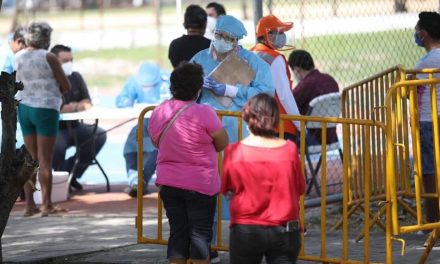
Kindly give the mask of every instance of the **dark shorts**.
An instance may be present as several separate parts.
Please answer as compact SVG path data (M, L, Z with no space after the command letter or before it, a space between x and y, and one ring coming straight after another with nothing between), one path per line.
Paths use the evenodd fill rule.
M40 108L36 108L28 106L23 104L19 104L18 111L18 118L22 130L23 136L35 135L43 136L56 137L58 133L59 127L59 112L53 109Z
M292 264L296 263L301 245L300 230L298 229L287 232L285 227L280 226L276 227L271 227L252 225L232 225L230 232L230 264L251 264L260 263L265 256L267 264Z
M167 255L168 259L190 259L199 260L208 259L210 243L212 236L212 231L215 208L217 195L211 196L206 195L196 192L162 185L159 193L164 205L169 222L170 228L170 235L168 243Z
M422 171L423 175L435 175L435 170L434 147L432 123L432 122L420 122L420 145L421 153Z

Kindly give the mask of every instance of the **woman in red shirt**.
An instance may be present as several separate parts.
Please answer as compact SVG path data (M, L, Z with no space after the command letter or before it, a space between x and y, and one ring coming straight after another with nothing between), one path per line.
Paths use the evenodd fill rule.
M230 241L230 264L261 263L264 255L268 264L296 263L300 248L299 199L305 190L305 182L301 167L297 149L295 143L275 137L275 129L279 123L279 112L275 99L266 94L259 94L251 99L243 108L242 116L247 123L250 136L237 143L229 145L225 150L223 174L221 192L231 198L230 210L231 214Z

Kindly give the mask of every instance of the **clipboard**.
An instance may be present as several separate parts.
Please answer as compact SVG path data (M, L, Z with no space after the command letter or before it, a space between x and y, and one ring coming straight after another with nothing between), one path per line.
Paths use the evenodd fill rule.
M209 74L216 82L231 85L235 85L240 84L244 86L248 86L254 79L256 75L255 71L251 68L247 62L242 59L234 52L232 52ZM219 96L211 92L212 94L217 100L221 105L227 108L231 106L232 102L232 98L225 96Z

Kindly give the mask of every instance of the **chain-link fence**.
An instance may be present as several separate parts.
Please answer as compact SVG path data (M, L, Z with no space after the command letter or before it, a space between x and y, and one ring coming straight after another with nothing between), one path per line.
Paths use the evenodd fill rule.
M426 51L416 46L413 35L415 25L418 19L418 13L422 11L438 11L440 0L303 0L293 1L289 0L263 0L263 16L272 13L284 21L294 21L295 43L296 48L308 50L314 58L317 68L334 76L341 88L393 66L400 64L409 68L413 67L415 63Z
M316 68L333 76L337 81L341 89L393 66L400 65L410 68L414 66L416 61L425 53L425 49L419 47L415 44L413 35L419 12L424 11L438 11L440 2L436 0L307 0L292 1L288 0L262 0L262 16L273 13L283 21L294 21L294 44L296 49L304 49L310 52L314 59ZM338 193L342 187L342 163L337 151L327 157L327 183L330 193ZM318 163L318 156L313 162ZM287 56L291 52L285 52Z

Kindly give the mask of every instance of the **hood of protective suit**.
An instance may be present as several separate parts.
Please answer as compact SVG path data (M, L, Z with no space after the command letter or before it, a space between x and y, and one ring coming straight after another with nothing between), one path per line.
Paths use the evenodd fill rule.
M135 79L137 83L141 86L153 86L161 82L161 71L160 67L156 64L149 62L144 62L140 67L134 76Z
M216 30L225 32L237 38L237 39L241 39L248 34L242 22L235 18L235 17L228 15L222 15L217 18L216 29Z

